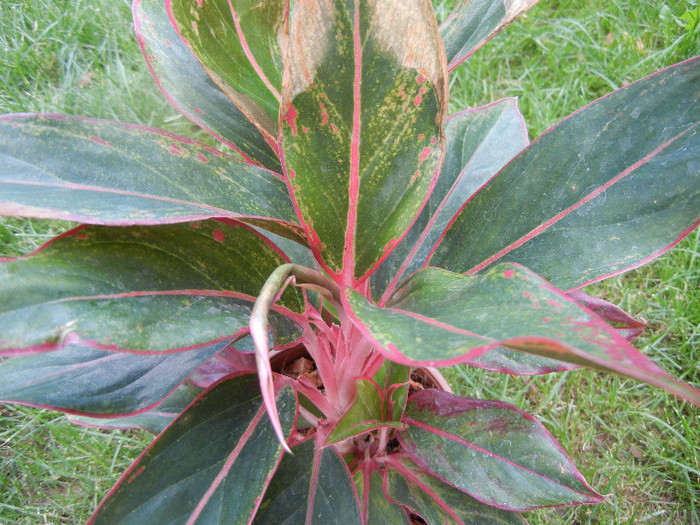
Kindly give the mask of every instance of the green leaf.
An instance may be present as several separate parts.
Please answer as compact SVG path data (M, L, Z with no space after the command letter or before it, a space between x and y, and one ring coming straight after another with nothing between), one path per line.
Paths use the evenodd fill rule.
M527 523L518 513L487 505L471 497L454 487L428 474L422 469L418 467L404 454L397 454L389 457L385 474L387 491L390 498L409 507L428 523L471 525L522 525Z
M400 525L406 525L407 521L407 514L402 506L388 500L385 494L383 485L381 472L371 464L368 464L371 466L357 470L354 476L359 495L365 509L364 512L366 517L365 524ZM364 500L364 491L368 491L367 498Z
M248 322L254 299L267 277L285 258L252 229L234 222L206 221L189 224L118 228L97 226L76 228L46 245L33 255L4 261L0 266L0 352L43 351L59 348L64 344L82 341L96 348L159 352L200 347L215 341L228 341L247 332ZM270 319L279 344L296 339L300 332L294 321L295 313L304 311L304 299L299 289L289 289L282 297L281 306L276 307Z
M700 152L700 91L700 57L669 68L630 85L595 102L562 121L530 145L469 201L447 231L427 264L455 271L473 273L498 261L513 261L527 266L563 290L569 290L639 266L661 254L691 230L700 220L700 179L696 163Z
M361 524L358 502L348 468L332 447L317 450L314 439L308 439L293 449L294 455L285 455L266 492L254 521L254 525L307 524L325 525L338 523L356 525Z
M352 405L343 416L329 435L326 442L330 444L382 427L391 427L399 430L405 427L399 421L403 413L408 393L408 384L410 372L410 367L386 360L371 380L363 378L356 379L357 391Z
M282 457L282 446L278 441L266 415L255 375L245 374L223 381L202 395L135 461L102 503L89 523L95 524L158 523L246 524L252 520L263 494ZM277 402L285 433L289 432L294 421L296 400L290 386L279 390Z
M283 0L268 0L264 2L257 0L170 0L166 4L171 18L175 24L180 35L196 56L206 72L247 118L252 121L271 143L275 143L281 84L281 61L278 41L284 18L287 1Z
M384 416L385 404L385 394L375 382L365 379L357 379L357 393L353 404L340 420L328 437L326 443L332 444L377 428L386 427L401 429L406 427L397 420L385 420Z
M351 283L361 279L389 253L411 225L429 194L444 151L444 139L441 127L447 104L446 66L430 2L426 0L371 0L360 2L348 0L302 0L295 3L290 15L290 33L286 53L290 58L285 72L280 112L284 169L314 253L337 282ZM411 28L396 32L395 27Z
M449 222L473 194L529 143L524 121L517 107L517 99L509 98L485 106L464 111L450 116L445 122L446 154L438 181L418 219L404 239L371 276L372 294L381 303L380 298L387 299L401 281L424 265L432 248L447 227Z
M374 306L358 293L347 289L344 300L356 323L388 358L401 363L448 366L469 361L495 348L501 347L617 373L655 385L700 406L700 391L670 376L638 350L605 321L529 270L514 264L503 263L475 276L466 276L434 268L420 271L405 282L384 308Z
M297 219L285 183L278 175L263 168L241 162L206 145L161 131L110 121L73 117L26 115L0 116L0 212L6 214L118 225L170 223L210 217L248 217L268 222L281 223L285 228L296 230Z
M415 462L434 476L467 493L483 503L510 510L527 510L547 506L577 503L598 503L604 498L591 489L565 453L547 430L531 416L508 404L498 401L468 399L435 390L422 390L410 397L404 419L409 425L408 429L398 434L402 447Z
M126 429L137 428L144 429L155 435L159 434L194 401L201 390L186 382L179 387L160 403L151 409L138 414L124 417L100 418L68 414L68 420L76 424L91 427L119 429Z
M408 385L410 378L410 367L393 362L386 359L373 378L373 380L380 388L384 393L383 421L396 421L400 420L404 410L408 394Z
M178 111L246 158L277 172L282 172L276 152L257 129L208 76L200 64L178 35L168 15L165 3L161 0L136 0L133 6L135 27L144 56L158 86Z
M523 13L535 5L540 0L459 0L456 6L440 27L440 34L444 43L450 72L470 56L487 41L498 33Z
M13 358L0 362L0 400L46 407L66 412L93 415L106 415L127 414L146 410L165 398L199 366L225 347L229 343L223 342L188 351L169 354L147 355L104 351L78 345L68 346L62 350Z

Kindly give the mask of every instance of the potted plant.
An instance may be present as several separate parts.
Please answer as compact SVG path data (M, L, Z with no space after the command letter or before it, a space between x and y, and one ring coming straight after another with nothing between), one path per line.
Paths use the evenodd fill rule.
M582 293L581 287L644 264L673 245L698 224L697 126L699 59L672 66L588 105L530 143L514 99L447 116L449 73L533 3L461 2L439 27L428 0L274 0L264 3L239 0L135 0L134 12L139 40L158 85L176 108L226 146L217 148L157 130L109 121L53 115L0 116L0 211L23 216L77 220L83 223L28 255L0 264L1 399L56 408L84 423L144 427L159 434L99 506L92 523L408 523L522 523L521 510L603 501L537 419L502 401L470 399L430 387L417 371L463 363L498 372L533 375L587 366L640 379L700 406L700 391L669 376L629 343L644 325L613 305Z

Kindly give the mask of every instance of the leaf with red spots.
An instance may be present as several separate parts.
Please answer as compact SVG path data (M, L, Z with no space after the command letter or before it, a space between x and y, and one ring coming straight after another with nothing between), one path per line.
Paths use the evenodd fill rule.
M359 293L347 289L344 300L356 323L387 357L400 363L445 366L468 362L500 347L625 375L659 387L700 406L700 391L671 377L627 341L620 333L591 311L581 306L533 272L514 264L503 263L472 277L433 268L420 271L404 282L384 308L375 307Z
M604 498L591 488L553 437L535 418L504 402L464 398L436 390L422 390L410 397L403 420L409 424L407 430L397 433L403 449L415 463L437 478L485 504L512 511L521 511L550 506L601 502ZM397 461L395 465L409 475L411 471ZM421 473L412 479L418 481L426 475Z
M147 523L199 523L224 524L250 522L258 509L265 491L282 457L282 446L277 439L265 411L254 374L244 374L222 381L204 393L165 430L131 466L101 504L89 524ZM278 380L276 392L281 421L286 434L290 433L296 414L296 398L287 378L282 377Z
M147 63L159 88L176 109L193 122L239 153L244 158L278 172L281 170L276 152L258 130L209 77L195 57L176 32L169 17L163 0L135 0L133 9L136 32Z
M542 135L507 165L467 203L456 216L428 260L428 264L459 272L474 273L497 262L511 261L527 266L562 290L570 290L640 266L665 252L700 223L700 178L698 174L698 157L700 153L700 57L667 68L625 87L589 105L563 120Z
M432 188L444 151L444 139L441 127L447 104L446 65L430 2L426 0L302 0L294 3L290 16L286 66L283 79L280 128L284 170L300 217L317 258L336 281L352 285L361 280L393 249L417 217Z
M276 144L277 120L280 96L282 67L278 43L285 18L286 0L166 0L167 11L183 41L187 44L217 86L260 131L271 145Z
M93 226L76 228L47 244L32 255L0 261L0 354L16 354L54 350L78 341L98 349L158 353L199 348L217 342L229 342L248 332L248 321L255 297L270 273L286 260L276 247L250 228L236 222L206 221L200 223L120 228ZM304 311L304 297L298 289L289 289L271 312L270 323L279 343L289 343L298 337L297 312Z
M382 305L401 281L424 265L432 247L442 234L452 218L472 195L528 144L528 139L524 121L517 107L517 99L511 98L498 101L486 106L463 111L448 117L445 122L446 152L439 179L419 217L401 242L371 275L372 296Z
M540 0L459 0L453 10L440 26L440 34L444 43L449 64L450 72L468 58L485 43L511 23L519 16L536 4Z
M32 217L62 219L91 223L117 225L174 223L213 217L248 218L268 227L277 227L296 235L299 229L286 185L279 175L264 168L244 163L201 143L157 130L105 120L61 116L33 115L9 115L0 117L0 213Z

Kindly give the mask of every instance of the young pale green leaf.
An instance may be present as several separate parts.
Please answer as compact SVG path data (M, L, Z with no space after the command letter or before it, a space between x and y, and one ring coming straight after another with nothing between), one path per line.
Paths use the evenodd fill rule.
M440 25L440 34L444 43L450 72L470 56L487 41L503 29L519 16L536 4L540 0L458 0L457 4L446 20Z
M401 242L371 275L372 294L380 304L386 301L403 279L423 266L432 248L443 233L452 218L475 192L492 177L510 160L529 144L525 122L517 107L517 99L509 98L485 106L464 111L447 117L445 124L446 152L439 179L419 217Z
M279 175L260 167L244 163L201 143L157 130L110 121L73 117L41 115L9 115L0 117L0 214L71 220L82 222L119 225L171 223L211 217L250 217L265 222L275 222L285 229L298 230L296 216L285 184Z
M137 428L146 430L155 435L159 434L168 426L191 404L202 391L189 383L185 383L170 394L160 403L151 409L134 415L123 417L113 417L101 418L68 414L67 418L73 423L84 426L91 427L117 429L126 429Z
M245 524L251 521L282 456L282 446L278 441L266 415L255 374L245 374L223 381L206 392L166 429L130 467L100 506L88 523L113 525L132 523ZM283 427L287 434L291 428L296 414L296 400L293 390L282 381L278 386L277 402Z
M104 351L80 345L73 345L57 351L11 358L0 362L0 400L49 408L75 414L102 415L132 414L152 407L167 396L199 366L225 347L229 343L223 342L188 351L156 355L145 355Z
M532 272L515 264L503 263L475 276L467 276L433 268L420 271L406 281L384 308L376 307L360 294L347 289L345 301L357 324L389 359L408 364L449 365L468 362L495 348L502 347L625 375L659 387L700 406L700 391L671 377L634 347L610 325Z
M398 435L404 451L419 465L429 473L486 504L509 510L528 510L541 507L577 503L596 503L604 500L586 482L565 453L547 430L531 416L506 403L464 398L436 390L422 390L410 397L404 419L410 426Z
M408 395L408 385L410 378L410 367L386 360L373 378L374 381L384 393L383 420L388 421L398 421L403 413Z
M700 220L700 179L697 165L700 154L700 91L700 57L673 66L632 84L593 103L562 121L535 141L509 164L468 202L454 220L427 263L458 272L473 273L498 261L513 261L529 267L561 289L569 290L642 265L662 253L690 231Z
M356 396L352 405L339 421L327 438L327 443L334 443L380 427L389 427L400 429L405 428L399 421L403 413L408 393L408 384L410 373L410 367L386 360L371 380L363 378L358 379Z
M235 150L244 158L278 172L281 168L276 152L259 131L217 86L205 72L200 64L178 35L169 18L164 0L135 0L133 10L136 32L146 61L158 86L174 107L194 123L205 129L219 140Z
M384 475L387 493L391 499L407 506L429 523L469 525L525 525L525 521L518 513L487 505L469 496L453 486L439 480L418 467L404 454L390 455Z
M363 379L357 379L357 393L353 404L333 429L327 439L329 445L381 427L391 427L397 429L402 429L406 427L397 420L386 420L384 416L385 412L386 395L374 381Z
M299 213L317 258L336 281L351 284L361 279L391 251L414 221L435 182L435 175L444 153L444 138L441 127L447 104L446 63L429 0L301 0L295 2L291 14L282 95L280 127L284 169Z
M340 524L357 525L362 524L357 497L348 468L332 447L317 449L315 439L309 439L293 448L293 455L285 455L266 492L254 521L255 525L301 524L314 525Z
M215 341L231 341L236 334L247 333L248 322L254 299L267 277L285 259L265 239L251 229L235 222L205 221L200 223L118 228L97 226L77 228L58 238L30 256L7 260L0 264L0 353L45 351L59 348L68 343L83 341L91 346L106 349L122 349L154 353L205 346ZM270 318L278 343L290 341L300 336L294 313L304 311L304 300L300 290L289 290Z
M285 17L286 0L268 0L264 2L257 0L166 0L167 10L180 35L201 63L206 72L239 109L264 135L271 144L275 144L281 84L281 60L278 42Z

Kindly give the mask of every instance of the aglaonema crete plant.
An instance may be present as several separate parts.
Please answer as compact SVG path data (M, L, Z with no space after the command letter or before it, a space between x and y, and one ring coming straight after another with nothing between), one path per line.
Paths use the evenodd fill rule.
M522 510L602 502L543 424L507 402L462 398L450 392L433 367L464 364L499 373L534 375L586 366L639 379L700 406L700 391L668 375L629 343L645 326L609 302L584 294L582 287L644 264L674 245L700 222L699 136L700 59L688 60L638 81L583 108L530 143L514 98L447 116L449 73L537 0L462 0L440 27L427 0L136 0L133 8L139 42L159 88L179 111L219 140L221 149L143 126L70 116L14 114L0 117L0 210L3 214L83 222L27 256L3 260L0 269L0 398L8 402L50 407L85 425L146 428L158 435L100 504L91 523L327 523L362 524L523 523Z

